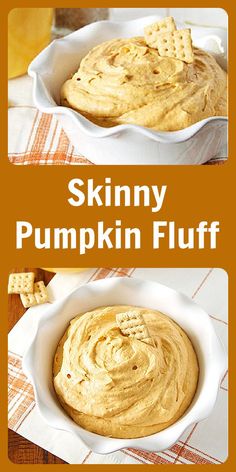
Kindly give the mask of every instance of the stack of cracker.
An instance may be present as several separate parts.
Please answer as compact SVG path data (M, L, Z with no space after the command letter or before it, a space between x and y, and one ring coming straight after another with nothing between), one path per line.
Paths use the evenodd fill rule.
M194 59L194 55L192 45L191 30L187 29L177 30L174 19L171 17L167 17L162 20L144 28L144 34L146 43L149 47L154 48L158 50L158 54L162 57L168 57L175 58L187 63L192 63Z
M9 278L8 287L8 294L19 294L23 305L26 308L32 307L32 306L45 303L48 301L48 297L47 290L43 281L35 282L34 283L35 275L33 272L29 272L25 273L14 273L10 274Z
M146 343L154 346L155 348L155 343L153 339L150 335L146 324L142 315L137 313L134 311L127 311L129 312L124 312L116 314L116 320L119 327L122 333L126 336L134 337L135 338Z

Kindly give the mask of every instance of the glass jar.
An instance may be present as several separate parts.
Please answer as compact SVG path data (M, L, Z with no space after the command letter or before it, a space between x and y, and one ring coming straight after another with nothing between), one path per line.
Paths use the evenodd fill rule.
M51 31L53 15L53 8L15 8L9 12L8 19L8 77L11 78L21 75L27 72L28 65L41 50L50 43L51 35Z

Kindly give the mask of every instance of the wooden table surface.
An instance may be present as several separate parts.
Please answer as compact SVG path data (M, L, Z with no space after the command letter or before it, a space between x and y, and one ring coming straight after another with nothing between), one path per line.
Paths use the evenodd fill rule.
M8 455L10 460L15 463L22 464L63 464L65 462L48 452L27 440L10 429L8 431ZM10 331L24 313L26 311L21 302L19 295L9 295L8 300L8 327ZM26 272L31 271L35 273L35 281L43 280L46 286L55 274L42 270L44 269L18 268L13 268L10 272Z

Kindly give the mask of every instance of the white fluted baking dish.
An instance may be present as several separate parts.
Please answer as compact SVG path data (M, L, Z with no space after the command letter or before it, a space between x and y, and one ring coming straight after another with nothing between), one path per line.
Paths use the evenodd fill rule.
M82 58L96 45L108 39L143 35L143 27L156 21L161 17L152 16L125 22L119 22L103 21L91 24L63 38L54 41L35 58L29 67L28 71L34 82L33 91L35 105L43 112L56 115L61 122L66 133L77 151L96 164L144 164L173 164L177 165L190 164L201 164L216 156L227 157L227 117L211 117L200 121L191 126L179 131L171 132L160 132L137 125L127 124L104 128L96 125L74 110L60 105L60 88L67 78L76 71ZM192 27L192 34L194 44L213 53L222 67L226 68L227 46L227 33L222 29Z
M168 448L177 441L182 434L190 425L207 417L213 409L216 400L220 382L226 369L226 356L222 345L215 333L212 323L206 312L186 296L158 283L131 278L111 278L89 283L77 289L65 298L55 303L44 311L39 321L35 336L23 359L23 369L33 385L37 405L42 416L49 425L54 428L68 431L77 436L90 448L97 453L106 454L127 447L143 449L150 451L160 451ZM135 439L118 439L101 436L83 429L72 420L61 407L54 391L52 377L52 367L54 355L58 344L71 319L79 313L86 312L100 306L121 305L139 306L158 310L169 316L181 326L190 338L197 354L200 372L197 390L191 405L178 421L164 430L152 435Z

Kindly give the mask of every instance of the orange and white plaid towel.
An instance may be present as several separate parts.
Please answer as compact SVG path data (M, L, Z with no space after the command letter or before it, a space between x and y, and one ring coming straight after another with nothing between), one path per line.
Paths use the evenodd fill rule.
M10 162L14 164L23 165L91 165L94 164L84 156L79 155L73 147L58 121L54 116L39 112L34 106L32 98L32 80L26 76L9 80L9 109L8 128L9 132L8 147L8 153ZM216 165L222 164L227 159L219 158L210 160L207 164Z
M82 164L91 165L92 163L85 158L75 153L74 147L70 144L69 140L58 121L54 116L42 113L33 107L11 107L9 110L9 159L11 163L21 165L78 165Z
M26 313L9 335L9 383L8 387L9 403L9 427L23 436L70 463L81 463L160 464L220 464L227 458L227 382L226 376L222 381L218 400L213 414L204 422L195 424L186 431L177 443L168 450L158 453L132 449L127 449L103 456L94 453L84 446L79 439L65 432L54 430L46 425L41 418L35 405L34 395L32 387L22 371L22 355L13 351L14 345L21 354L27 339L22 339L23 333L28 336L27 331L31 329L30 324L37 323L37 312L28 312L28 320ZM227 296L227 274L219 269L191 269L191 277L192 285L187 294L192 296L196 301L205 297L209 304L209 293L214 293L214 307L218 300L222 307L223 296ZM80 274L72 275L72 284L75 289L76 276L78 287L82 283L109 277L134 276L141 278L148 278L146 269L132 269L122 268L116 269L104 268L102 269L92 269ZM180 278L184 286L189 285L190 269L156 269L156 274L152 268L152 279L161 282L165 282L167 272L173 285L180 284ZM216 329L220 329L221 337L227 336L227 317L226 313L221 317L211 316ZM60 287L65 286L62 275L57 274L52 280L50 292L53 296L60 292ZM69 274L66 281L68 287ZM215 291L211 291L214 285ZM225 295L222 287L225 287Z
M8 361L8 425L10 429L17 431L24 420L32 410L34 408L35 404L33 389L30 383L25 376L22 370L21 356L19 356L13 353L9 352Z

